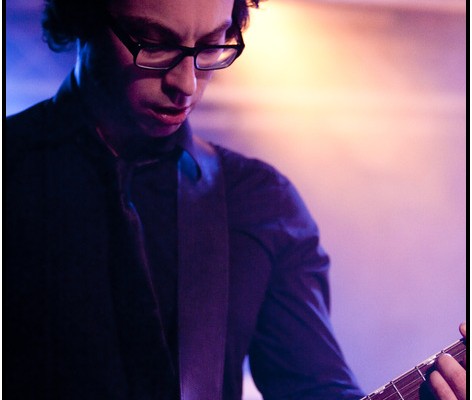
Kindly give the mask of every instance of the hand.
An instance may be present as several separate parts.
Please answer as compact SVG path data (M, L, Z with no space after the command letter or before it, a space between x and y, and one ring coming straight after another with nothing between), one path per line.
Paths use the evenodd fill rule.
M435 397L440 400L466 400L466 371L464 367L458 362L451 356L444 354L437 358L436 365L436 369L431 373L429 383L430 383L430 387ZM461 333L464 338L466 337L466 324L462 323L459 328Z

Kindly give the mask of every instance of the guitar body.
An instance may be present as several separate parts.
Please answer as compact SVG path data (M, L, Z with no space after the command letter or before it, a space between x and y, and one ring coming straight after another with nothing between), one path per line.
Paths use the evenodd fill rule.
M461 339L439 352L429 358L397 378L370 394L360 400L366 400L370 399L375 400L418 400L433 399L432 395L429 391L425 384L428 376L433 369L433 365L436 359L442 354L448 354L455 358L460 364L465 365L466 348L465 339Z

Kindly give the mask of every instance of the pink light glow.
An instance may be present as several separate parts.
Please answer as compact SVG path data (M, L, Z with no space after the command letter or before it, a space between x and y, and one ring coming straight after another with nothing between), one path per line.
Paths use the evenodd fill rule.
M465 12L454 10L428 10L388 7L364 7L302 1L292 2L272 1L254 13L251 27L246 35L247 50L231 71L217 75L203 106L192 117L197 130L212 140L274 164L295 183L320 226L323 244L332 257L333 321L340 343L363 388L370 392L457 339L459 322L465 319L466 291L466 230L465 24ZM257 393L249 381L245 385L246 399L258 399ZM206 125L211 112L212 127Z

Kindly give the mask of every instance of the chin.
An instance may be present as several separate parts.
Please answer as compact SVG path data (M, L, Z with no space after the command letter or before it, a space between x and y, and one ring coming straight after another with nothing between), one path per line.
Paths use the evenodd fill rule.
M170 136L178 130L182 124L178 124L168 125L157 123L154 120L153 123L148 124L141 126L141 131L146 137L153 138L161 138Z

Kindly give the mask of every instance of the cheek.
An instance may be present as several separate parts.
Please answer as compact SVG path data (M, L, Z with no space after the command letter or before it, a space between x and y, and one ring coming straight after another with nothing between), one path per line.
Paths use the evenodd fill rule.
M213 74L213 71L201 71L197 70L198 71L195 71L196 75L197 85L197 89L194 97L197 99L201 98L208 84L212 78Z
M125 91L127 98L134 104L162 97L162 83L163 73L158 71L145 70L137 67L133 64L124 72L122 76L123 80L121 84Z
M124 96L132 108L137 108L162 97L161 90L161 79L157 77L144 77L138 78L135 73L134 76L128 76L129 79L123 82Z

